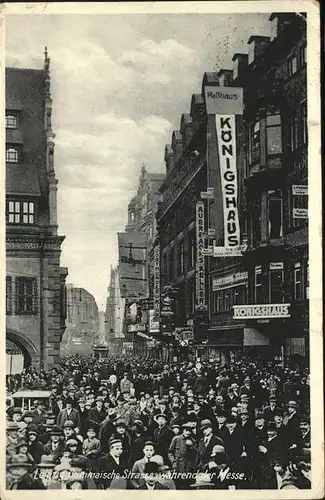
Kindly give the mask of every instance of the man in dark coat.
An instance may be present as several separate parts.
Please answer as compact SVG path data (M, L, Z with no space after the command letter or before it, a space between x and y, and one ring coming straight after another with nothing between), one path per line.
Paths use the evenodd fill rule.
M162 456L165 464L169 463L168 455L168 451L172 440L174 436L174 434L167 424L167 419L165 414L159 414L154 417L158 425L158 428L154 430L153 440L155 444L155 448L158 455Z
M115 431L115 423L117 419L117 415L114 409L110 409L107 416L103 422L101 423L99 431L99 438L103 452L108 453L109 451L109 445L108 447L109 440L112 436Z
M258 449L259 453L257 459L259 467L261 481L260 488L263 489L278 489L276 473L274 468L276 465L281 466L284 470L287 460L287 454L283 442L277 433L275 422L269 422L267 428L268 437L262 445L260 445Z
M64 427L65 422L68 420L73 422L74 426L80 429L80 416L78 410L72 407L74 401L70 398L66 400L66 408L60 411L57 417L57 422L56 422L59 427Z
M65 446L63 440L63 432L61 428L57 426L53 426L50 432L50 441L44 445L44 455L52 455L54 463L58 463L63 454Z
M213 447L216 445L223 445L223 440L219 437L213 435L213 430L211 421L205 418L201 423L201 431L203 432L203 436L198 443L197 460L199 470L203 471L211 455Z
M121 439L113 439L115 438L109 440L109 453L100 458L98 462L98 471L103 473L100 479L97 480L99 486L103 489L107 489L109 487L114 475L120 474L122 477L124 474L124 472L127 468L127 464L121 460L121 456L123 452L123 447Z
M290 454L293 458L296 455L301 439L300 420L298 414L298 405L296 401L292 400L288 402L288 415L284 422L285 426L285 432L287 444Z
M89 424L95 425L99 425L104 421L107 416L107 413L104 407L103 398L100 396L98 396L95 401L96 405L95 407L90 409L89 412L88 416Z
M280 410L281 411L278 405L277 406L277 401L276 397L272 395L269 399L269 404L264 410L264 417L266 422L273 421L274 421L274 417L276 412Z
M41 480L33 478L30 473L31 469L31 464L25 461L25 457L18 455L14 455L11 462L7 464L7 469L9 474L8 489L13 490L38 490L42 489L45 490L46 488Z
M227 416L227 422L226 424L228 432L224 434L224 445L226 454L229 456L232 462L232 466L237 470L239 467L241 459L241 456L243 452L243 446L241 440L241 432L237 425L237 418L231 415Z
M86 437L88 428L88 420L89 410L85 407L86 401L83 397L79 399L78 404L77 410L79 411L80 419L80 432L84 439Z
M129 466L132 468L135 462L143 457L143 448L145 443L149 437L146 428L141 420L136 420L132 428L132 432L130 438L130 445Z

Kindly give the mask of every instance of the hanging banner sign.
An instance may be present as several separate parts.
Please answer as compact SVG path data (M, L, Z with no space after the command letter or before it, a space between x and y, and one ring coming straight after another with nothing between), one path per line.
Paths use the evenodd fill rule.
M205 226L204 203L200 200L196 205L196 233L197 255L196 283L196 304L195 309L198 311L207 311L207 308L205 292L205 274L204 237Z
M119 267L119 272L121 297L130 300L134 300L140 298L148 298L148 292L147 259L147 240L148 236L144 233L136 232L127 232L125 233L118 233Z
M155 312L152 308L152 310L149 310L149 332L152 333L159 333L159 321L155 321Z
M207 87L205 89L205 95L206 109L208 114L214 115L219 159L219 174L220 184L218 188L222 200L223 234L218 236L218 245L214 245L214 257L227 257L242 256L244 250L241 245L238 206L237 158L236 145L236 122L235 115L241 115L243 112L243 88L221 87ZM215 168L212 164L209 168Z
M154 291L153 296L154 316L153 321L158 323L159 325L160 316L160 303L161 299L160 294L160 246L156 245L154 249ZM158 332L159 330L159 326L158 327Z

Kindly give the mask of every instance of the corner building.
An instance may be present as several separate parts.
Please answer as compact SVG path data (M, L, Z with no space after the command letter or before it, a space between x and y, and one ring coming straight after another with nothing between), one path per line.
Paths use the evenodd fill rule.
M46 370L58 365L60 361L60 343L65 330L66 302L65 280L68 273L67 268L60 268L60 259L61 247L64 237L58 235L57 212L57 181L54 168L54 136L51 125L52 103L50 91L49 59L46 52L44 70L6 68L6 115L5 119L6 133L6 331L7 373L14 373L30 365Z

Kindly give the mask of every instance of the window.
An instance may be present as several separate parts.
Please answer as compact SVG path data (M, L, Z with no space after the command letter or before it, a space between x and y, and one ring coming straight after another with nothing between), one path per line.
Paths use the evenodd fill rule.
M308 133L307 114L307 104L305 101L301 106L301 141L303 145L307 144L308 138Z
M191 268L195 267L196 263L196 238L195 231L191 231L189 234L189 267Z
M309 264L308 262L306 269L306 282L305 293L305 297L308 301L309 299Z
M175 248L171 249L169 256L169 279L171 282L174 278L174 249Z
M299 55L300 63L300 67L303 67L307 62L307 49L306 44L300 48Z
M273 263L274 268L272 268L272 264L270 264L269 279L269 293L270 303L279 303L283 302L284 298L284 289L283 291L284 276L283 263Z
M261 199L257 199L253 201L252 210L252 224L253 246L254 246L261 241Z
M290 77L297 72L297 58L296 56L292 56L288 61L288 77Z
M17 315L37 315L37 278L28 278L22 277L20 278L16 278L15 283L16 310Z
M262 284L262 271L261 266L255 266L254 288L255 294L255 302L256 304L263 303Z
M234 304L245 304L247 295L246 292L246 287L242 285L235 287L231 287L227 289L219 290L214 292L214 312L226 312L231 310Z
M253 163L259 161L260 157L260 122L258 119L251 127L251 162Z
M19 154L17 149L13 148L8 148L6 151L6 162L11 163L18 163L19 159Z
M290 127L290 145L291 151L295 151L298 147L299 143L299 126L298 115L297 110L290 119L289 121Z
M282 138L281 121L281 117L279 111L269 111L266 120L267 152L269 155L278 154L282 154Z
M5 120L5 127L8 129L17 129L18 123L17 117L13 115L6 115Z
M7 203L7 223L12 224L34 224L35 220L35 206L34 202L20 201L9 200Z
M282 200L282 190L277 190L275 191L268 191L268 237L272 239L273 238L278 238L282 237L283 233L282 234L283 228L283 222L282 217L283 219Z
M7 276L6 279L6 315L11 315L12 313L12 278Z
M295 262L294 271L294 299L297 300L301 300L302 298L302 283L301 266L300 262L296 263Z
M179 270L181 276L184 272L184 241L183 239L180 243L179 248Z
M300 227L305 226L308 219L308 195L295 195L290 192L291 199L292 213L290 214L292 218L292 227Z

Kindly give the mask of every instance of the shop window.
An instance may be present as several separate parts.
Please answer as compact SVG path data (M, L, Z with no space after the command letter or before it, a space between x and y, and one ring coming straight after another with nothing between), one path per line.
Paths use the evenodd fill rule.
M254 289L255 301L256 305L264 302L263 292L262 279L262 271L261 266L255 266L254 285Z
M34 224L35 220L35 206L34 202L20 201L9 200L7 203L7 215L6 219L8 224Z
M294 299L297 300L301 300L302 298L302 277L301 266L300 262L296 263L295 262L294 271Z
M11 315L12 313L12 278L7 276L6 279L6 315Z
M19 153L17 149L11 147L6 150L6 162L9 163L18 163L19 159Z
M37 278L28 278L22 277L15 279L15 287L16 309L16 315L37 315Z
M297 71L297 58L294 54L294 56L290 57L288 61L288 77L290 77L296 73Z
M17 116L11 114L7 114L5 118L5 127L8 129L17 129L18 125L18 120Z
M266 119L266 127L267 147L267 151L268 155L281 154L282 152L282 139L281 118L280 113L275 111L268 111Z
M268 191L268 211L267 209L268 215L268 237L271 239L278 238L282 237L283 233L283 219L282 196L282 190L277 190L275 191Z
M272 269L270 265L269 276L269 293L270 303L279 303L283 302L284 298L283 288L284 280L284 276L283 263L276 263L275 268Z

